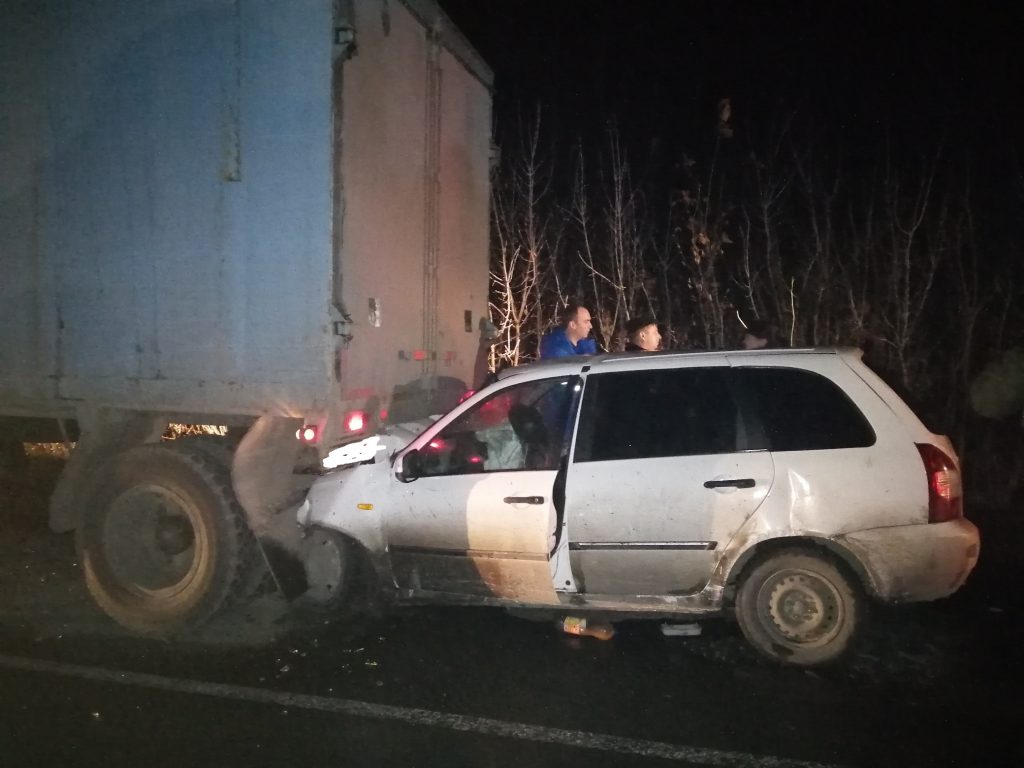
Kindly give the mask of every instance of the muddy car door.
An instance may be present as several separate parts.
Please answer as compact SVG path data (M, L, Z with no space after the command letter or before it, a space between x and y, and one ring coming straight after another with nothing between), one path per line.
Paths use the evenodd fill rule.
M403 481L395 508L386 521L389 550L397 585L411 595L423 591L481 598L499 598L528 603L557 603L549 562L559 522L552 495L556 476L567 449L566 429L579 387L576 379L564 376L512 384L498 389L448 422L425 434L398 461Z
M754 443L734 395L728 363L724 357L704 356L694 361L653 361L649 368L591 373L586 379L578 428L566 483L566 516L573 574L581 590L593 595L679 595L697 592L705 586L722 549L765 498L773 480L773 460L767 450L748 450Z

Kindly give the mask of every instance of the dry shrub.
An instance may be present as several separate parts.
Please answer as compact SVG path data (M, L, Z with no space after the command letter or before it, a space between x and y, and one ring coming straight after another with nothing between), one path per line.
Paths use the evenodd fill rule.
M40 443L23 443L26 456L30 458L40 458L66 460L74 443L69 445L61 442L44 442Z
M172 440L184 437L210 435L224 437L227 432L227 427L222 425L192 424L186 424L170 423L163 436L164 440Z

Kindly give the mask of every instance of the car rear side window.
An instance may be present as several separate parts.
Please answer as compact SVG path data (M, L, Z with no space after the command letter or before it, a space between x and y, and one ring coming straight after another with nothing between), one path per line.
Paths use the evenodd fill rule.
M762 448L777 452L866 447L874 444L876 436L868 421L852 401L834 382L814 372L788 368L744 368L732 369L736 382L760 427L752 436L752 448ZM762 446L756 443L761 440L766 441Z
M737 413L727 380L729 368L683 368L593 374L587 378L574 457L576 462L631 459L734 452L736 448Z

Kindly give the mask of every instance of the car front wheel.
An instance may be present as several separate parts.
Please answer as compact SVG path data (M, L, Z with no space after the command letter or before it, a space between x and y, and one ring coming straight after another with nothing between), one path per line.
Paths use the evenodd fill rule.
M828 557L808 549L796 548L772 553L755 562L742 577L736 599L736 615L744 636L760 653L779 663L801 666L817 666L836 662L849 652L864 620L865 602L856 582Z

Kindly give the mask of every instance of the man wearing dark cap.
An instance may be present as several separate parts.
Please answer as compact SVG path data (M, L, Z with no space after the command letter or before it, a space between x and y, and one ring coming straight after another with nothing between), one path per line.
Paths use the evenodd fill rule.
M639 316L631 319L626 323L627 342L625 346L625 351L635 351L654 352L660 347L661 336L655 321L651 316Z

